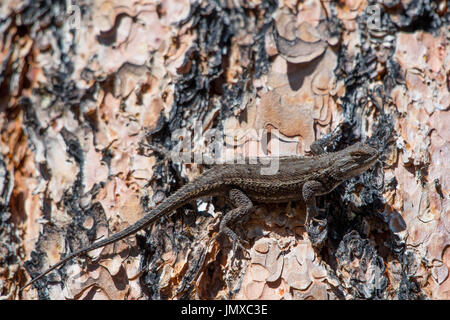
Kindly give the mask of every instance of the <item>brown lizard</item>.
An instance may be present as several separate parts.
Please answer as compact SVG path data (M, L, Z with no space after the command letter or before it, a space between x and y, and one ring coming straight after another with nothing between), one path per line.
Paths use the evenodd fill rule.
M321 150L318 144L311 146L311 150L318 156L312 157L289 156L277 158L279 162L279 169L274 175L261 175L262 164L224 164L218 165L206 171L196 179L180 188L142 218L123 230L105 239L99 240L70 254L27 283L21 290L38 280L59 266L78 256L125 238L148 226L162 217L170 214L187 203L199 198L210 196L225 196L235 207L225 214L220 223L219 234L226 234L234 243L245 251L234 231L230 229L229 225L238 218L251 212L254 207L253 202L262 203L274 203L304 200L307 210L305 224L309 226L309 217L314 218L317 214L315 197L329 193L336 187L344 181L360 174L372 166L379 156L378 150L366 144L356 143L340 151L326 154Z

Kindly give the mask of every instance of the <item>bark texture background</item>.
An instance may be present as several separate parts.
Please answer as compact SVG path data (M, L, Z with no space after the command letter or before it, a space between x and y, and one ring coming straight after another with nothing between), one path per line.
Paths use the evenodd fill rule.
M450 299L450 190L450 114L450 18L447 1L407 0L364 1L230 0L198 1L190 0L127 1L123 0L69 1L2 0L0 6L0 297L4 299L231 299ZM312 142L341 125L342 131L332 148L339 149L358 140L377 140L384 149L383 161L367 172L349 181L318 202L328 220L326 237L319 246L313 246L304 229L305 207L301 204L259 206L254 214L235 228L250 244L251 260L235 256L227 239L212 240L226 206L219 200L198 201L125 241L89 253L90 259L77 258L19 295L18 287L71 251L130 225L181 185L205 170L203 165L178 163L166 155L152 152L148 144L174 150L191 134L194 142L191 150L197 154L208 152L208 130L278 129L279 134L270 139L268 150L276 139L283 154L307 153ZM247 138L240 142L245 147L256 141Z

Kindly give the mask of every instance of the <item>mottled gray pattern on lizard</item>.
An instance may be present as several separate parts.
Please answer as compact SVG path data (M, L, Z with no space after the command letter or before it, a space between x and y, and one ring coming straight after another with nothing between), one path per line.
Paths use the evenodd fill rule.
M323 153L315 157L304 157L294 156L278 158L279 162L279 171L273 175L261 175L262 164L225 164L216 166L206 171L200 176L184 186L171 195L149 213L132 225L117 233L105 239L97 241L90 245L74 252L57 263L26 284L22 289L40 279L51 271L77 256L112 243L129 236L148 226L162 217L170 214L190 201L207 196L225 196L235 208L225 214L220 224L219 234L223 233L232 239L233 243L243 248L237 236L229 227L238 218L249 213L253 210L253 202L264 203L285 202L302 200L306 203L307 213L306 223L309 227L309 217L314 218L317 214L315 197L331 192L334 188L344 181L360 174L372 166L380 153L374 148L362 143L357 143L340 151L327 154ZM312 146L311 148L317 155L320 151Z

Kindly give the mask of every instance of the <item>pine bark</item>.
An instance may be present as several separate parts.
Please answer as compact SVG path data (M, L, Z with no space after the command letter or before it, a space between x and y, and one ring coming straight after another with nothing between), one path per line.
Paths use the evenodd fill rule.
M450 15L445 1L292 1L285 0L215 1L47 1L7 0L0 3L0 297L6 299L335 299L450 299L450 234L449 201ZM311 243L304 228L305 208L301 203L259 206L249 218L236 226L236 232L250 243L251 260L242 259L227 239L214 239L222 214L230 209L219 199L202 199L128 239L67 264L20 294L19 289L25 282L72 251L130 225L180 187L209 167L213 134L225 135L227 144L219 158L234 152L247 155L252 146L258 146L261 153L272 152L277 144L282 154L308 154L310 144L340 126L341 131L330 148L336 150L358 141L376 141L384 153L376 167L351 180L317 202L328 221L327 235L319 247ZM248 134L234 142L229 134L255 132L272 131L269 142ZM191 159L178 159L173 151L183 146Z

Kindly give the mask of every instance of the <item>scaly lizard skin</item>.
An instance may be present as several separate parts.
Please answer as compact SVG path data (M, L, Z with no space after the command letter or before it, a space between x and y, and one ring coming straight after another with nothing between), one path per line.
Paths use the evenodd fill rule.
M306 223L309 227L310 217L314 218L317 214L315 197L329 193L336 187L344 181L362 173L372 166L379 156L378 150L363 143L357 143L340 151L326 154L321 151L317 145L311 147L313 152L320 155L313 157L306 157L292 156L279 158L279 171L273 175L261 175L262 164L222 164L206 171L202 175L185 185L167 198L149 213L135 223L105 239L96 242L70 254L26 284L21 290L38 280L59 266L78 256L125 238L148 226L162 217L170 214L187 203L199 198L207 196L225 196L235 208L225 214L220 224L219 234L223 233L229 237L233 242L244 250L237 235L228 226L239 217L250 213L254 207L253 202L262 203L274 203L304 200L307 210Z

